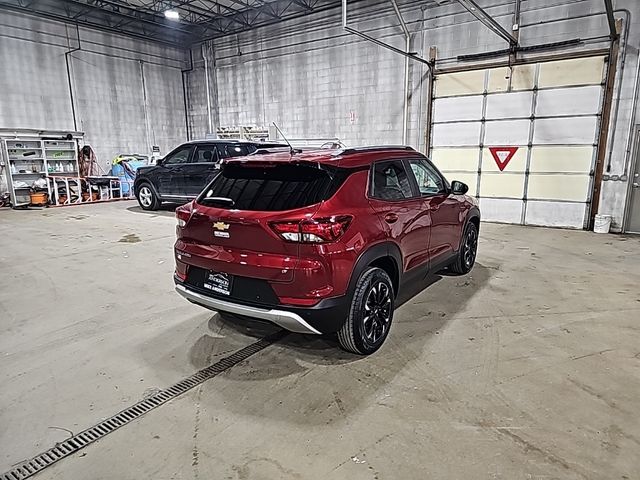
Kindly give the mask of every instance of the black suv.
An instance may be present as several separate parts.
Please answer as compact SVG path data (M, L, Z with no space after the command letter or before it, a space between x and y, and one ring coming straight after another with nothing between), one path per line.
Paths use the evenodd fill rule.
M195 198L219 171L219 166L222 159L248 155L261 149L287 147L286 145L235 140L199 140L183 144L176 148L168 154L154 166L141 167L137 171L134 187L134 193L141 207L146 210L155 210L159 208L162 202L186 202Z

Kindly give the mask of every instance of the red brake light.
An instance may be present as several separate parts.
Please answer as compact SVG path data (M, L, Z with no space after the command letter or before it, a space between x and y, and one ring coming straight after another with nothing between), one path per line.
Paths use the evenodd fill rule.
M288 241L302 243L325 243L334 241L340 238L347 229L353 217L349 215L343 215L316 219L304 220L298 220L275 222L270 222L270 227L282 238Z
M176 208L175 213L177 221L178 227L182 227L186 226L186 224L190 219L193 212L193 207L192 202L189 203Z

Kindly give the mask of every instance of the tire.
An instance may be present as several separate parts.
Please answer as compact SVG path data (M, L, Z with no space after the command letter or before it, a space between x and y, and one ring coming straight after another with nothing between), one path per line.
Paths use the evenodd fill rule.
M160 202L153 189L148 183L141 183L136 192L136 197L140 206L144 210L153 211L157 210L160 206Z
M343 326L338 332L338 340L340 345L344 350L361 355L368 355L379 349L384 342L390 330L394 311L394 292L392 283L387 273L380 268L370 267L358 279L351 303L349 314ZM367 315L373 309L374 313Z
M454 263L450 266L450 270L455 273L462 275L470 272L474 265L477 253L478 235L478 230L475 224L470 222L466 225L457 257Z

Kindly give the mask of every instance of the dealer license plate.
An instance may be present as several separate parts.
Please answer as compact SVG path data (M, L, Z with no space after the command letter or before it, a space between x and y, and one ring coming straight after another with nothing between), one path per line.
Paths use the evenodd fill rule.
M232 282L232 278L229 274L220 272L216 272L210 271L205 275L204 284L203 283L204 288L213 292L224 295L230 295L231 291Z

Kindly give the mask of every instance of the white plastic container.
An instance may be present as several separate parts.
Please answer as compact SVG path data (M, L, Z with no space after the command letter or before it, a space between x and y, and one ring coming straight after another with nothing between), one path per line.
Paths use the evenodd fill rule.
M609 233L612 220L612 215L603 215L597 214L595 217L594 227L593 231L596 233L605 233L603 234Z

